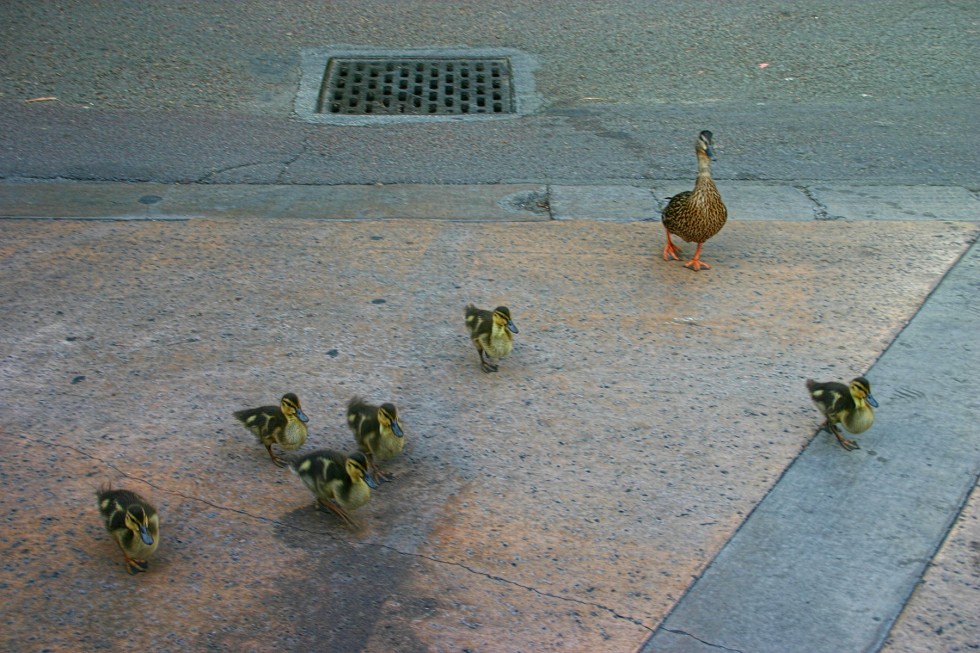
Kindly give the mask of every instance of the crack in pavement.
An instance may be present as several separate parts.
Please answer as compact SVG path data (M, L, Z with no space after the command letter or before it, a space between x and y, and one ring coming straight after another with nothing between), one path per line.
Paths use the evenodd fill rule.
M840 220L845 219L844 216L833 215L829 213L827 206L820 201L809 187L803 186L793 186L797 190L807 198L814 206L813 208L815 220L822 221Z
M216 176L238 170L254 167L276 165L281 166L272 184L282 184L290 165L294 163L301 157L308 152L310 141L310 136L304 136L298 151L294 154L285 159L258 161L232 165L211 170L197 178L191 183L209 184Z
M721 650L728 651L735 653L745 653L740 650L731 648L704 640L688 632L678 629L674 629L663 627L661 630L677 635L691 638L707 646Z
M168 494L204 504L214 509L231 512L259 521L305 533L326 536L338 543L345 544L353 548L373 547L385 549L399 555L412 557L437 564L456 567L489 580L506 584L534 593L540 596L592 608L606 612L616 619L623 619L653 634L655 629L638 618L622 614L613 608L598 603L552 594L488 572L480 571L460 562L440 559L436 557L419 553L411 553L381 542L370 542L356 543L340 538L332 531L311 530L259 515L240 509L221 505L202 498L178 492L131 474L112 463L82 449L60 442L58 446L75 451L79 454L102 464L127 478L144 484L158 491ZM52 442L37 440L41 444L56 446Z
M303 138L299 151L291 158L281 163L282 167L277 175L275 183L282 184L288 172L291 165L308 152L310 144L310 135L307 133Z

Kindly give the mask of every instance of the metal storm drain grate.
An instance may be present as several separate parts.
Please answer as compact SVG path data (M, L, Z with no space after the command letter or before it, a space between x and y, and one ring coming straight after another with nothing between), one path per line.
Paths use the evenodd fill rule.
M444 57L393 58L371 57L331 57L327 63L316 112L323 114L369 116L376 115L461 116L479 114L508 114L514 112L514 97L510 59L505 57L448 58Z
M300 85L294 101L294 113L297 118L311 123L351 126L373 126L397 123L429 123L443 121L479 121L509 119L529 115L542 106L542 98L535 90L533 71L539 67L534 57L514 48L426 47L422 48L392 49L344 45L302 49Z

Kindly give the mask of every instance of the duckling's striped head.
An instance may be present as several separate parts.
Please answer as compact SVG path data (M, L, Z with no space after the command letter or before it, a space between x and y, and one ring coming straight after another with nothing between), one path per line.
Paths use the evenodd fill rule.
M397 415L397 410L394 404L390 403L385 403L380 406L378 413L378 420L382 426L387 426L398 437L404 437L404 433L400 426Z
M862 399L871 406L877 408L878 404L872 395L870 382L864 377L857 377L850 382L849 386L852 396L858 399Z
M507 329L513 333L518 333L518 330L513 321L508 307L504 306L499 306L493 310L493 317L495 324L502 326L506 326Z
M133 505L126 508L125 523L126 527L135 533L138 533L144 544L149 545L153 545L153 539L149 532L149 519L143 507L139 505Z
M363 479L370 488L377 488L378 486L368 468L366 456L361 452L356 452L348 456L345 467L348 475L351 479L355 483Z
M700 132L696 145L696 152L702 152L709 156L711 160L716 160L715 153L713 147L713 135L711 131L707 130L704 130Z
M309 418L302 410L298 396L293 393L287 393L281 397L280 408L287 418L294 416L302 422L308 422Z

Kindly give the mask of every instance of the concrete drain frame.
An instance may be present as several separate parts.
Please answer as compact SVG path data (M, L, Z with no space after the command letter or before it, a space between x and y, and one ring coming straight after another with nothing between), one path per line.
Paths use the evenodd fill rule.
M305 122L356 126L416 122L498 120L526 115L540 107L541 102L534 90L533 70L538 66L530 56L518 50L506 48L420 48L395 50L349 46L336 46L302 51L302 76L294 107L295 115Z

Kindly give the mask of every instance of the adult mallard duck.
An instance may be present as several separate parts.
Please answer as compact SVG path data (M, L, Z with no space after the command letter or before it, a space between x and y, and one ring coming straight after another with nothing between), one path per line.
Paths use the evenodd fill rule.
M479 309L472 304L465 306L465 321L472 341L480 356L481 368L484 372L494 372L498 371L498 366L485 359L485 355L494 358L502 358L506 356L512 351L513 343L513 334L517 334L518 330L513 321L508 306L499 306L492 311Z
M290 462L291 468L315 496L318 508L326 508L338 515L351 527L357 528L357 525L347 512L355 510L368 502L371 495L371 488L377 487L368 469L366 457L359 451L348 456L336 451L324 449L306 454Z
M663 254L664 260L679 260L680 250L671 240L671 233L688 242L697 242L697 247L693 258L683 265L696 271L703 269L711 269L709 265L700 259L701 250L704 243L719 232L727 221L727 210L711 175L710 162L715 159L712 141L712 133L706 130L699 133L695 148L698 164L698 174L693 190L680 193L670 198L667 206L662 213L662 221L666 234L666 243Z
M103 485L97 492L98 506L107 530L124 555L128 573L134 574L146 571L148 567L147 559L155 552L159 543L159 518L156 509L150 503L134 492L122 489L112 489L110 485Z
M265 406L237 411L233 415L246 426L266 447L270 457L277 466L283 467L287 464L272 451L272 444L274 443L287 450L299 449L307 439L307 423L309 419L302 409L297 394L289 393L282 396L279 406Z
M404 446L404 433L399 422L396 406L390 402L377 406L368 403L360 397L354 397L349 401L347 409L347 420L360 450L366 455L368 468L378 480L386 481L391 479L377 467L376 461L389 459L400 453Z
M835 425L841 423L848 432L855 434L863 433L871 427L874 421L874 408L879 406L871 393L871 385L865 377L857 377L847 385L837 382L817 382L811 379L806 380L806 386L813 402L827 419L822 428L826 428L834 434L841 446L850 451L860 448L857 443L842 436Z

